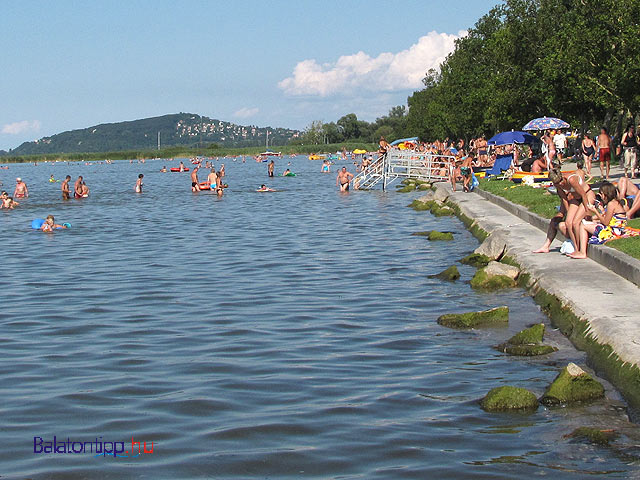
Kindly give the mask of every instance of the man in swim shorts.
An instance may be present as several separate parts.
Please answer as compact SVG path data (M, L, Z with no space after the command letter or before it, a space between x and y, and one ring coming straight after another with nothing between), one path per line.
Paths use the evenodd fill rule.
M338 173L336 181L336 185L340 187L340 192L345 192L349 190L349 185L351 180L354 176L350 171L349 173L344 165Z
M599 157L599 161L601 176L603 177L605 176L603 170L606 162L606 180L609 180L611 154L610 153L610 146L611 140L605 127L601 127L601 132L597 140L597 146Z
M77 198L82 198L83 193L83 189L82 185L83 183L83 177L79 176L77 180L75 181L74 186L74 197Z
M29 196L29 194L27 186L22 180L19 176L16 180L16 185L13 197L16 198L24 198Z
M193 169L191 173L192 188L192 192L197 192L201 190L199 186L199 182L198 179L197 174L199 167L197 164Z
M70 199L70 195L69 184L71 177L70 175L67 175L61 185L62 197L63 200L67 200Z

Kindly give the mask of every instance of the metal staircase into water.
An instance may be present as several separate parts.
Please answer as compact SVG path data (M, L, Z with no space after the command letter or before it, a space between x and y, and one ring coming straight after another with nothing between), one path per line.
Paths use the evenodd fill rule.
M381 182L384 191L389 184L400 178L413 178L430 182L448 180L449 167L455 160L454 156L404 150L390 150L387 154L379 158L364 170L358 173L354 178L354 187L360 189L370 189Z

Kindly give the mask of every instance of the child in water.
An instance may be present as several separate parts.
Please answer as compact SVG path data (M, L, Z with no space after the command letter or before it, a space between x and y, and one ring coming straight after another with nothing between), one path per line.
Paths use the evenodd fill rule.
M64 225L55 224L55 220L53 215L48 215L45 221L42 225L41 230L44 232L50 233L53 232L53 229L58 228L68 228Z

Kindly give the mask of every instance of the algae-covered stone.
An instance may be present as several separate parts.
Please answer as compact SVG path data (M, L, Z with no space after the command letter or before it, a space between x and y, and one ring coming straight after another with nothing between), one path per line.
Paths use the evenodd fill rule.
M424 236L428 237L431 232L432 231L417 231L419 232L414 232L409 235L413 236Z
M454 240L453 233L449 232L439 232L434 230L429 233L428 238L431 241L450 241Z
M540 323L521 331L502 344L497 346L496 349L505 353L518 356L534 356L548 354L557 351L557 348L547 345L541 345L545 328L544 324Z
M473 266L473 267L480 268L487 266L491 259L485 255L476 253L472 253L460 260L461 263Z
M408 205L411 209L412 208L417 211L426 211L430 210L433 206L433 201L428 201L424 202L417 200L415 200Z
M449 267L443 271L435 275L431 276L433 278L437 278L448 281L455 281L460 278L460 274L456 266L454 265Z
M507 306L502 306L488 310L476 312L469 312L457 314L448 314L442 315L437 319L437 323L444 326L452 328L470 328L482 326L503 325L508 323L509 315L509 310Z
M493 291L502 289L515 287L516 283L514 279L503 275L495 275L491 276L487 274L484 268L476 271L475 275L471 280L471 286L475 289L487 291Z
M454 210L449 207L445 206L439 207L435 206L431 208L431 213L435 215L436 217L447 216L452 216L455 214Z
M520 269L514 266L494 261L491 261L484 269L485 273L489 276L505 276L510 278L516 280L520 273Z
M569 437L584 439L591 443L604 446L608 446L610 442L616 439L618 435L614 430L609 429L603 430L592 427L579 427L572 432Z
M604 397L604 387L578 366L573 363L569 363L560 373L548 388L540 400L544 405L564 405L596 399Z
M548 354L557 351L557 348L549 345L518 345L502 344L497 348L501 351L508 354L516 356L535 356Z
M493 260L497 260L501 258L505 251L506 247L506 240L500 231L496 230L488 236L474 252L475 253L484 255Z
M396 191L400 193L408 193L414 191L415 191L415 185L413 184L409 184L402 188L398 188Z
M494 388L488 392L486 396L479 402L485 411L494 412L520 410L535 410L538 406L538 401L535 395L527 389L510 386L503 386Z
M539 323L523 330L519 332L508 340L507 343L513 345L538 344L542 343L545 329L545 324Z
M431 189L431 185L427 183L421 183L423 184L419 184L418 187L419 190L429 190Z

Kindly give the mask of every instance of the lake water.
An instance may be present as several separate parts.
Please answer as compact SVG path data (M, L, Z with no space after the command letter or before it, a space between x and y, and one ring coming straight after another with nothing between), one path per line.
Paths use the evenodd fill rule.
M428 278L472 251L478 243L456 218L438 218L405 207L415 195L376 191L341 194L335 189L335 174L320 174L320 164L301 157L275 160L278 173L290 162L296 178L266 178L266 164L226 160L228 189L222 199L208 193L191 194L188 173L159 173L161 165L176 166L176 162L94 164L14 165L0 173L7 191L21 175L33 194L13 211L0 211L3 244L0 353L0 477L45 479L118 478L521 478L527 476L578 478L601 474L614 479L637 475L637 428L627 420L624 402L609 387L607 400L578 408L540 409L534 414L489 414L481 410L476 401L495 385L516 384L541 394L567 360L584 365L586 358L550 327L546 338L561 351L544 358L512 358L491 348L529 324L547 320L531 299L519 288L491 295L473 292L467 283L475 270L461 265L462 279L454 284ZM130 455L131 439L153 445L153 453L122 457L70 453L34 454L34 436L50 442L56 440L122 442ZM437 325L436 318L443 313L504 305L512 308L509 328L457 332ZM617 429L623 434L613 448L593 446L565 436L582 424ZM83 175L91 189L91 198L62 202L58 184L46 182L52 172L57 177ZM30 228L30 221L49 214L74 228L48 235ZM455 242L431 242L410 233L433 229L455 232ZM132 191L138 173L145 173L143 195ZM253 191L263 182L281 191L266 194Z

